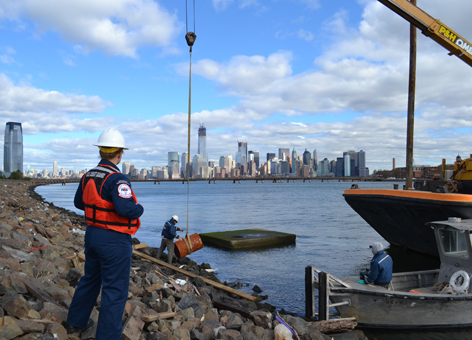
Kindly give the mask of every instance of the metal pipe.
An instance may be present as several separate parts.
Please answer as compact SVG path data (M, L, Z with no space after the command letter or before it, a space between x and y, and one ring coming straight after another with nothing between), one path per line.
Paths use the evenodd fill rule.
M334 307L346 305L350 305L350 301L342 301L344 302L340 302L331 304L328 306L329 308Z

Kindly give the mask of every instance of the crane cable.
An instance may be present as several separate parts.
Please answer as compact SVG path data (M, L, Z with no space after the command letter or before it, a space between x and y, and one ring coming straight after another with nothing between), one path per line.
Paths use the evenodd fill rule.
M187 230L185 238L183 239L187 247L189 255L192 253L192 245L189 234L189 187L190 155L190 148L191 126L191 69L192 61L191 63L192 51L192 47L196 39L195 28L195 0L193 0L194 28L194 32L188 32L188 9L187 0L185 1L186 9L186 30L187 32L185 36L186 41L190 49L189 50L190 59L189 68L189 92L188 115L188 140L187 161L186 168L187 190Z

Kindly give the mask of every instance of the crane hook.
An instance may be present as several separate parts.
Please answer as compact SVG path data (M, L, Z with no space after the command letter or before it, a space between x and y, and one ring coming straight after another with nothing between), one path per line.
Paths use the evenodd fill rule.
M193 32L188 32L185 36L185 38L189 47L190 47L190 52L192 52L192 47L196 39L196 34Z

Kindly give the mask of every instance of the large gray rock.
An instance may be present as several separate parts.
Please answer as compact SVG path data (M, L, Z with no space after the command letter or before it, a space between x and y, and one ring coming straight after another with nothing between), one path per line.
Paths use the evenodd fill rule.
M44 323L37 322L36 320L21 320L17 319L15 321L19 327L23 332L24 333L44 333L45 327Z
M238 331L231 329L223 329L218 332L217 339L228 340L244 340L242 335Z
M5 339L8 340L12 339L22 334L23 334L23 332L17 324L14 318L9 316L5 316L3 319L3 324L0 328L0 337Z
M13 316L17 318L26 318L28 317L28 313L30 309L27 303L27 302L20 298L13 298L3 305L3 308L9 316Z
M197 297L190 294L187 294L184 298L177 303L177 306L181 309L191 308L195 311L194 312L196 318L200 318L208 311L209 307L208 305L204 304L205 299L198 299Z
M35 254L31 253L27 253L19 250L14 249L5 245L2 245L1 248L7 252L11 257L20 261L21 262L33 262L38 258Z

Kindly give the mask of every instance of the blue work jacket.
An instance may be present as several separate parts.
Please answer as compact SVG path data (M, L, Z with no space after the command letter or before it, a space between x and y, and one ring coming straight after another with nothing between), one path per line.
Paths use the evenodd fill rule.
M369 276L365 278L365 282L367 283L384 286L389 284L392 278L393 266L393 261L391 257L382 250L373 256L370 267L370 271Z
M162 232L162 236L167 239L171 239L178 238L177 232L177 228L174 223L170 220L165 222Z

